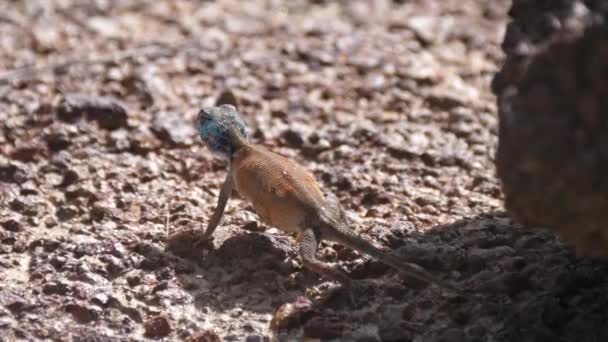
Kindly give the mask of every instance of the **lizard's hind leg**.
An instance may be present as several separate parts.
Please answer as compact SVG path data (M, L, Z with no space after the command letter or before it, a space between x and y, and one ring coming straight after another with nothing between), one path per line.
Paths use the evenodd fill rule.
M316 258L316 254L319 242L315 233L314 230L309 228L304 230L299 237L300 243L300 255L302 259L304 267L314 272L332 280L337 280L345 286L350 288L352 280L345 273L338 269L333 267L328 264L321 261Z

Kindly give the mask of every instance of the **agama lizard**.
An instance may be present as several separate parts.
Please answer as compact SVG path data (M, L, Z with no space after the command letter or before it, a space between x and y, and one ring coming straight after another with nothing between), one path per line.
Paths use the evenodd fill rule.
M239 115L235 106L228 104L204 108L197 115L197 127L200 137L210 151L229 160L229 170L220 192L217 205L206 230L200 237L200 241L210 240L223 215L228 200L234 188L241 196L252 203L256 212L264 223L287 232L298 233L299 251L304 267L332 280L336 280L350 288L352 279L343 272L317 259L316 255L318 244L322 239L337 242L369 255L405 274L459 293L455 287L432 276L420 266L401 260L389 251L375 246L370 242L356 234L347 224L345 216L335 196L324 196L315 178L298 164L261 146L250 144L247 139L247 127Z

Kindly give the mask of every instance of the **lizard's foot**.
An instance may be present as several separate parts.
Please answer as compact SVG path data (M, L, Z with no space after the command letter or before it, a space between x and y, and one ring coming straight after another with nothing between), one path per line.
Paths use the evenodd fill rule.
M202 250L214 247L213 246L213 238L204 234L204 233L199 230L189 229L181 230L169 235L166 242L165 250L182 257L196 257L201 256Z

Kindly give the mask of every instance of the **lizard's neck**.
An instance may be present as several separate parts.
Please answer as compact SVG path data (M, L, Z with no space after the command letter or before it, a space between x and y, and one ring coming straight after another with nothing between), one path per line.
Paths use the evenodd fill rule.
M249 144L246 138L235 128L233 128L228 131L230 143L230 159L232 160L235 154L236 154L243 148L249 145Z

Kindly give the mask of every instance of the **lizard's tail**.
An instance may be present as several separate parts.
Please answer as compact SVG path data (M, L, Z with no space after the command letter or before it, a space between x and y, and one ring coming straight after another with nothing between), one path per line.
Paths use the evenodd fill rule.
M333 232L333 240L343 243L349 247L369 255L383 263L386 264L403 273L414 277L418 279L447 289L457 294L462 294L462 291L444 281L433 276L420 266L400 259L389 251L375 246L370 242L366 240L347 227Z

